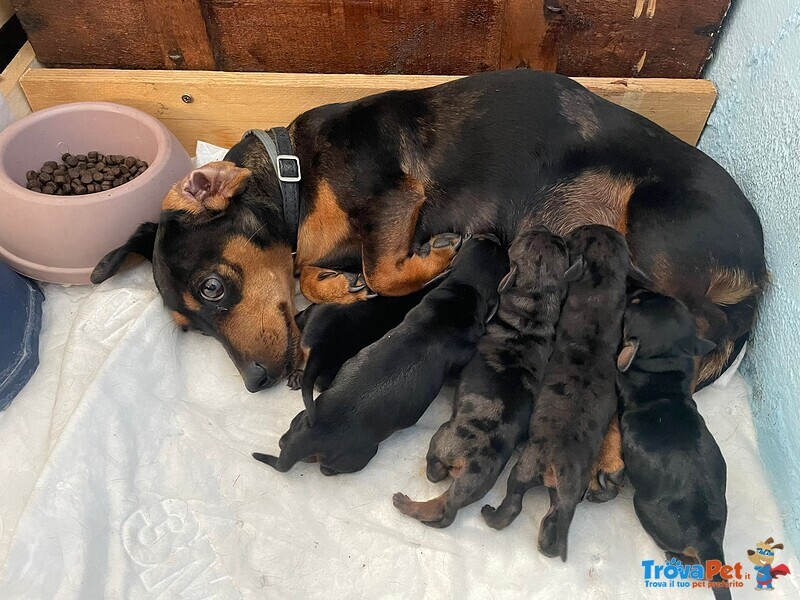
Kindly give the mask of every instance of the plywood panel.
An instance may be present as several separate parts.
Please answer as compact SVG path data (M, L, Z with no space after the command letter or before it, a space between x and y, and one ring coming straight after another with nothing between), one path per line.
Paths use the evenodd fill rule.
M72 101L112 101L136 107L162 120L178 137L188 150L193 151L197 138L230 147L248 128L286 125L301 112L326 103L347 101L391 89L412 89L426 87L454 79L446 76L408 76L276 74L92 70L32 69L23 77L22 85L34 110ZM713 84L704 80L577 78L579 82L599 95L646 116L688 142L696 144L716 96ZM190 96L191 103L184 102L182 96Z

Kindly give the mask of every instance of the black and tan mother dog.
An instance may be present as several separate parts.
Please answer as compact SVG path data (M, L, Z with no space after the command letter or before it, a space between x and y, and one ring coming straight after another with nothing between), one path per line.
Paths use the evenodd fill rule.
M198 169L177 184L164 200L160 223L143 224L128 243L104 257L93 272L94 283L112 276L133 252L152 259L156 284L178 323L205 331L223 342L252 392L268 386L301 367L300 336L294 321L292 275L299 272L302 293L312 302L348 302L365 298L372 291L385 296L412 293L447 268L456 251L455 242L438 234L494 233L508 244L522 224L541 222L560 236L585 223L606 224L626 234L634 260L661 292L680 298L691 309L701 336L714 341L718 350L705 358L698 375L703 384L716 378L751 328L758 297L766 278L762 233L758 217L732 178L713 160L641 116L601 99L570 79L549 73L520 70L475 75L427 89L383 93L352 102L323 106L300 114L289 126L286 138L302 170L297 206L285 212L277 174L261 140L250 134L228 152L225 161ZM361 271L367 287L355 277Z

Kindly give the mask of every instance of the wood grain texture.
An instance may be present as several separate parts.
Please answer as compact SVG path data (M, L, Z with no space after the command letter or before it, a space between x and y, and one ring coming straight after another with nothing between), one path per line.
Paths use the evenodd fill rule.
M35 63L35 55L30 43L26 43L20 50L15 57L0 74L0 94L8 105L11 113L15 120L30 114L31 108L20 84L20 79L30 66Z
M0 26L6 23L14 14L14 9L10 1L11 0L0 0Z
M114 0L110 2L78 0L11 0L41 63L53 66L94 66L101 67L214 69L216 65L199 0Z
M563 25L559 35L557 71L570 76L636 76L686 78L699 76L710 55L715 39L730 5L730 0L620 0L616 1L580 0L556 0L562 7Z
M170 68L205 70L212 70L217 68L199 0L144 0L145 9L155 35L161 47L164 66Z
M550 71L556 70L558 52L559 34L563 20L559 4L554 0L506 0L503 23L501 49L499 68L532 68Z
M172 130L187 149L192 153L198 138L226 147L236 143L247 129L255 127L264 128L287 124L301 112L323 104L353 100L371 94L394 89L416 89L454 80L448 76L280 74L138 71L42 69L30 69L22 79L22 85L34 110L72 101L110 101L136 107L160 119ZM712 82L704 80L577 78L579 82L598 95L646 116L689 143L696 144L716 97ZM188 104L180 99L185 94L191 95L194 101Z
M220 68L229 71L265 71L323 73L373 73L464 74L497 68L500 49L500 30L505 0L280 0L206 0L208 24L214 42Z

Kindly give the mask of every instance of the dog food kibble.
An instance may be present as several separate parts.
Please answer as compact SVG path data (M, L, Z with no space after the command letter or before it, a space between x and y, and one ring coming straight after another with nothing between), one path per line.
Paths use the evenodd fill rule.
M31 170L26 173L27 186L29 190L51 195L80 195L105 191L121 186L142 174L149 167L148 163L132 156L116 155L105 155L94 150L84 155L61 154L62 164L52 161L46 161L38 171Z

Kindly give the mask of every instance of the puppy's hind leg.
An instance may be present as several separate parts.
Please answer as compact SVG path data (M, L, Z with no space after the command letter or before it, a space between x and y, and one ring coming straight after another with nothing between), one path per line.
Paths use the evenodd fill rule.
M449 490L439 496L427 501L413 501L406 495L399 492L394 494L393 499L393 505L403 513L424 523L436 522L442 519Z
M562 561L566 562L567 556L567 544L568 534L575 510L583 495L583 490L578 490L574 485L568 485L557 489L549 488L551 505L549 511L541 521L538 538L538 545L540 552L546 556L551 557L560 556Z
M507 491L506 496L499 507L495 508L487 504L482 508L481 513L488 526L496 529L502 529L506 527L520 514L525 493L532 487L542 484L542 477L540 473L534 473L532 463L535 461L529 461L524 452L511 471L507 484Z

